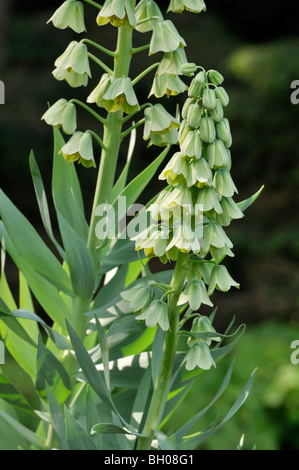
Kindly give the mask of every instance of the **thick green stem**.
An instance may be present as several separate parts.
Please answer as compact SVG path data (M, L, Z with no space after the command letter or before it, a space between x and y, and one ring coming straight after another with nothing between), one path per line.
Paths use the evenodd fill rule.
M109 113L104 128L104 135L103 140L105 147L102 152L92 212L90 226L88 241L88 246L97 264L98 258L98 249L101 241L97 239L95 230L96 228L96 210L99 205L109 202L114 182L117 162L121 141L121 137L123 121L123 111L121 110L113 113ZM118 30L118 41L115 56L114 78L128 77L132 53L132 28L124 26Z
M173 368L177 346L178 332L179 330L180 308L176 305L183 286L185 278L185 271L184 266L188 260L189 254L180 253L178 257L171 285L173 292L169 297L169 317L170 329L165 333L162 356L159 371L156 382L154 385L154 390L144 427L142 432L146 437L139 439L137 450L149 450L153 437L153 431L158 428L161 420L169 390L170 381L172 376Z

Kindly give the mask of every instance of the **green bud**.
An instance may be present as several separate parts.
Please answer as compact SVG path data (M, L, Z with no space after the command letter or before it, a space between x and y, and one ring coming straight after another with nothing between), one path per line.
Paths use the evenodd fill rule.
M222 214L222 209L216 192L214 188L210 186L207 186L199 189L197 200L196 203L199 204L203 205L203 211L206 212L214 209L217 214Z
M228 272L226 267L222 265L215 265L211 272L210 284L209 285L208 294L211 295L214 291L216 289L225 292L229 291L231 287L234 287L239 288L240 285L234 281Z
M164 133L166 129L170 130L172 128L177 128L181 125L178 120L169 114L161 104L157 104L153 106L146 108L145 113L144 111L145 119L144 132L143 139L147 140L152 137L156 133Z
M215 90L216 96L221 102L221 104L225 107L227 107L229 103L229 97L226 91L223 87L217 87Z
M197 69L197 65L194 63L184 63L181 67L181 73L185 75L190 75L195 73Z
M206 6L204 1L202 0L171 0L169 6L168 11L171 11L175 13L182 13L185 9L194 13L199 13L203 11L206 11Z
M86 31L84 20L84 10L83 3L79 1L67 0L57 9L53 15L48 21L47 23L52 22L55 27L59 29L64 29L69 28L73 29L76 33L81 33Z
M221 85L223 83L224 79L224 78L218 71L214 70L210 70L208 73L209 78L212 83L217 86Z
M223 107L220 100L217 97L216 102L216 107L212 110L211 111L211 116L214 120L215 122L219 122L223 119L224 115Z
M228 169L222 168L217 171L214 176L213 182L213 186L214 186L219 196L221 197L225 196L226 197L232 197L235 193L239 193L233 181L230 173Z
M197 367L204 370L209 370L212 366L216 367L207 343L201 341L195 343L189 350L185 358L186 368L189 372Z
M190 127L195 128L199 127L202 115L202 111L200 106L199 105L195 103L196 104L190 104L187 115L187 122Z
M229 167L230 163L231 162L229 153L228 153L222 140L217 140L211 144L207 147L207 151L208 161L211 168L216 168Z
M90 133L86 132L76 132L66 144L62 148L58 154L62 154L66 161L73 162L77 161L87 168L96 166L95 164L93 151L92 140Z
M182 155L190 157L194 157L197 159L201 158L202 152L202 142L201 137L199 133L194 131L190 131L185 138L181 146Z
M183 119L186 119L187 117L188 110L190 105L193 104L194 104L194 100L191 98L187 98L187 99L184 104L182 110L181 114Z
M110 22L113 26L120 27L127 25L132 26L130 27L135 28L137 23L134 11L131 4L130 0L106 0L96 19L98 25L101 26L106 24Z
M216 133L215 124L212 118L206 117L205 117L201 119L200 128L200 135L202 140L207 143L210 144L214 142L216 138Z
M216 130L217 138L221 140L226 143L231 141L231 135L230 126L229 122L227 118L225 118L220 121L220 122L216 124Z
M208 109L211 110L215 109L216 107L216 97L215 90L208 88L206 88L203 93L203 106Z
M63 132L67 134L73 134L76 130L77 125L76 118L76 108L74 104L68 102L64 99L60 99L53 105L48 109L41 119L44 120L48 124L54 126L62 127Z
M155 21L152 25L153 32L150 44L150 54L154 54L158 52L169 52L177 50L180 47L186 46L186 42L179 34L176 28L173 23L169 19L164 21Z
M195 76L190 85L188 91L188 96L193 98L194 97L201 97L205 88L206 84L206 74L202 71Z
M201 280L191 280L187 285L183 291L180 295L177 305L183 305L188 303L190 307L193 311L197 311L200 307L202 303L209 306L213 306L207 294L206 288L204 282Z

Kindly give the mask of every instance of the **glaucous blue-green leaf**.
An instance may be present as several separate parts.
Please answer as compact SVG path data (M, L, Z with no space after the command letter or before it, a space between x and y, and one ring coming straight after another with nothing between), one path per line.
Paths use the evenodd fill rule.
M94 443L92 439L77 421L70 413L68 409L65 406L65 416L66 436L68 445L70 450L98 450Z

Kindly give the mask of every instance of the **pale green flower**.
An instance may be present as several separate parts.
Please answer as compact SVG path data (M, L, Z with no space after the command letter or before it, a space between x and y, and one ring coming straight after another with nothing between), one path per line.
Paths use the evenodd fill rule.
M187 115L186 118L188 125L192 127L193 128L198 128L200 124L202 116L202 110L201 108L198 104L194 103L190 103L188 107Z
M189 131L188 133L181 144L181 148L182 154L189 157L193 157L197 159L201 158L202 152L202 145L203 145L202 141L201 136L198 132L193 131Z
M217 97L216 101L216 105L214 109L212 110L211 111L211 116L214 120L215 122L219 122L223 119L224 115L224 112L223 107L221 102Z
M215 336L210 336L210 335L205 338L199 338L200 341L204 342L209 346L211 345L212 341L219 342L221 341L221 339L217 334L215 329L211 323L211 322L207 316L199 316L194 319L192 325L191 332L194 333L209 333L214 334L215 332ZM191 345L197 340L191 337L188 340L188 344Z
M151 40L150 45L150 54L154 54L158 52L171 52L176 50L180 47L186 46L186 42L179 34L176 28L173 23L169 19L164 21L157 21L152 24L153 31Z
M113 26L120 27L125 25L129 25L134 29L137 23L134 11L131 4L130 0L106 0L104 4L97 17L97 24L100 26L104 25L110 22Z
M216 140L216 141L210 144L207 148L207 155L209 164L212 169L223 168L223 167L228 168L230 168L231 160L230 155L224 144L222 140Z
M191 187L196 184L198 187L202 187L204 185L212 185L212 172L207 161L203 158L190 162L189 167L189 175L187 181L187 186Z
M64 133L72 135L76 130L77 125L76 118L76 108L74 104L69 102L64 99L60 99L45 112L41 119L45 121L49 125L61 127Z
M222 227L219 223L212 222L204 226L204 236L202 245L201 249L201 253L204 257L210 250L211 246L215 248L222 248L226 246L233 249L233 244L226 234Z
M151 0L141 0L136 7L135 14L137 22L136 30L143 33L150 31L152 31L154 23L158 20L163 22L163 16L160 9L157 4L157 3Z
M101 78L100 81L96 87L91 93L88 97L87 100L88 103L95 103L100 107L102 107L102 100L105 94L110 86L112 81L112 77L107 73L104 73Z
M146 327L152 328L159 325L163 331L167 331L169 329L168 308L167 304L161 300L154 300L148 308L141 314L136 317L137 320L145 320Z
M159 176L159 180L167 180L168 184L172 184L174 180L176 180L178 176L182 176L183 180L182 183L189 178L189 165L186 159L182 156L181 152L176 152L163 170Z
M215 188L219 196L223 197L223 196L231 198L235 193L239 193L234 183L230 173L228 169L224 168L222 168L218 170L215 173L213 181L213 185Z
M232 139L231 135L230 126L229 122L227 118L223 118L221 121L216 124L216 130L217 138L222 140L224 142L230 142Z
M216 94L214 89L206 88L203 92L203 106L209 110L212 110L216 108Z
M50 19L47 23L52 22L55 27L59 29L64 29L68 27L79 33L86 31L84 20L84 10L83 3L79 1L71 0L67 0L58 8Z
M206 11L206 6L204 1L202 0L171 0L169 6L168 11L171 11L175 13L182 13L185 9L194 13L199 13L203 11Z
M62 148L59 153L62 154L66 161L73 162L77 161L87 168L96 166L95 164L93 151L92 140L90 133L86 132L85 133L77 131L71 138Z
M183 224L179 222L173 225L173 235L171 240L167 247L167 251L171 250L174 247L178 248L181 252L188 253L188 252L199 253L201 246L202 227L202 223L200 222L193 227L190 225L185 223Z
M210 295L213 293L215 289L225 292L229 291L231 287L235 287L238 288L241 286L236 282L234 281L228 272L227 268L225 266L221 265L215 265L211 272L210 282L209 285L208 294Z
M170 130L172 128L178 128L180 125L179 121L176 118L169 114L161 104L157 104L153 106L146 108L144 113L145 119L144 131L143 138L146 140L150 139L154 134L159 133L165 133L166 130Z
M153 84L149 96L153 95L159 98L163 97L165 95L170 96L174 96L184 92L188 88L185 84L180 78L179 76L163 74L164 75L156 75L154 79Z
M178 143L178 130L175 128L173 128L162 133L161 131L158 135L157 133L152 136L148 145L149 148L151 145L155 145L161 147L169 146L174 145Z
M228 226L231 222L231 220L236 219L240 219L244 217L244 215L235 202L231 197L223 197L221 201L222 213L222 214L217 215L217 222L224 226Z
M201 119L200 126L200 131L201 139L205 142L209 144L213 143L215 141L216 137L216 131L215 124L213 119L208 117L204 117Z
M203 207L203 211L205 212L213 210L218 214L222 214L222 208L219 201L215 188L214 188L210 186L206 186L199 189L198 195L196 203L202 205Z
M157 75L163 75L165 72L169 75L182 75L182 70L181 72L182 67L187 61L186 53L183 47L180 47L174 51L168 52L164 54L159 66L157 70Z
M67 70L63 69L55 68L52 73L55 78L59 81L61 81L65 80L72 88L76 88L82 86L86 87L88 83L88 76L85 72L85 74L80 74L71 70Z
M76 41L72 41L62 55L56 60L54 65L61 70L65 70L69 72L73 71L74 72L80 75L86 75L91 78L91 72L89 62L87 45L80 43Z
M198 367L204 370L209 370L212 366L216 367L210 351L209 347L207 343L202 341L198 341L190 348L185 358L186 365L186 369L190 371Z
M200 308L201 304L204 304L212 307L213 305L208 296L204 282L201 280L191 280L180 295L177 305L183 305L188 303L190 307L193 311L197 311Z
M128 114L139 110L139 106L137 98L133 87L130 78L117 78L112 81L110 85L107 89L103 97L99 102L101 106L105 108L109 112L115 112L121 109Z

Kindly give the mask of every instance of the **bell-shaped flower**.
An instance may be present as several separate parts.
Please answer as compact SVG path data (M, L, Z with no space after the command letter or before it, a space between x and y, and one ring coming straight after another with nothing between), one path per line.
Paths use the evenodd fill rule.
M178 130L175 128L173 128L169 130L168 129L164 132L162 132L158 134L157 133L153 135L152 136L148 145L149 148L151 145L155 145L161 147L176 145L178 142Z
M225 147L223 141L219 139L207 146L207 155L209 164L212 169L223 168L223 167L228 168L230 167L231 159L230 160L230 155Z
M196 185L199 187L206 185L212 185L212 172L207 161L203 158L199 159L191 162L189 166L189 173L187 181L187 186L190 187Z
M139 110L139 106L137 98L130 78L126 77L114 79L109 86L99 104L109 112L115 112L121 109L128 114Z
M213 293L215 289L225 292L229 291L231 287L235 287L238 288L241 286L236 282L235 282L224 265L215 265L211 272L211 276L209 285L208 294L210 295Z
M234 257L234 253L232 251L229 247L225 245L225 246L221 248L217 248L212 246L210 246L210 253L213 259L218 260L222 259L227 256L232 257Z
M179 129L179 133L178 138L180 145L182 145L186 137L190 131L194 131L194 129L188 125L187 121L186 119L182 119L184 120L182 121Z
M41 119L44 120L48 124L53 126L57 126L62 129L64 133L71 135L76 131L77 124L76 117L76 108L74 104L69 102L64 99L60 99L45 112Z
M141 285L137 286L140 287L133 293L129 293L129 296L124 294L121 294L122 298L128 299L130 295L131 294L131 296L129 300L130 304L130 308L132 312L136 312L141 311L145 309L150 305L153 300L154 296L154 291L151 285L145 284L146 285Z
M153 95L159 98L163 97L165 95L170 96L174 96L184 92L188 88L185 84L180 78L179 76L163 74L164 75L155 75L153 83L149 96Z
M144 131L143 138L146 140L150 139L154 134L158 133L163 133L167 130L169 130L172 128L177 128L181 125L178 120L166 111L166 110L161 104L157 104L153 106L146 108L144 113L145 119Z
M224 197L222 196L231 198L235 193L239 193L234 183L230 173L228 169L224 168L222 168L218 170L215 173L213 181L213 185L215 188L219 196Z
M66 161L73 162L77 161L87 168L96 166L95 163L93 151L92 138L91 134L88 132L83 133L78 131L71 138L62 148L59 153L62 154Z
M137 23L133 7L130 0L106 0L104 4L97 17L97 24L100 26L104 25L110 22L113 26L120 27L125 25L129 25L134 29Z
M204 261L205 262L200 262L192 263L186 275L186 280L189 281L195 279L193 278L199 279L203 279L204 283L208 285L209 283L210 278L211 270L215 264Z
M197 311L200 307L202 303L212 307L213 305L208 296L204 282L201 280L191 280L187 285L183 291L180 295L177 305L183 305L188 303L190 307L193 311Z
M66 70L58 68L55 68L52 73L55 78L59 81L61 81L65 80L72 88L76 88L82 86L86 87L88 83L88 75L86 74L80 74L71 70Z
M58 69L65 70L69 72L73 71L81 75L86 75L91 78L91 72L89 62L87 45L80 43L76 41L72 41L62 55L55 61L55 65Z
M206 11L206 6L204 0L171 0L169 6L168 11L171 11L175 13L182 13L185 9L194 13L199 13L203 11Z
M104 73L101 78L99 83L98 84L88 97L87 100L88 103L95 103L100 107L102 107L102 101L103 97L110 86L112 81L112 77L107 73Z
M228 226L234 218L235 219L240 219L244 217L243 213L235 202L231 197L223 197L221 201L222 213L222 214L217 215L217 222L221 224L223 226Z
M142 33L152 31L153 25L156 21L163 21L163 16L160 9L155 1L151 0L141 0L138 4L135 10L135 15L137 22L136 30Z
M190 207L190 213L194 212L193 206L194 208L191 189L186 187L185 185L176 185L169 191L167 191L165 196L163 200L162 207L166 209L170 209L174 206L185 207Z
M202 152L202 147L203 143L201 137L201 136L198 132L194 131L189 131L185 138L181 144L181 150L182 154L189 157L193 157L197 159L201 158Z
M194 252L192 253L198 254L201 248L201 240L197 233L201 233L202 224L200 222L192 228L191 224L178 222L173 225L173 235L172 239L167 247L167 251L168 251L175 247L182 252L185 253Z
M204 226L204 234L203 241L201 249L201 254L202 256L206 255L209 251L211 246L217 248L222 248L226 246L233 249L233 244L229 238L226 234L221 225L218 223L211 222Z
M165 73L169 75L182 75L182 67L187 61L186 53L183 47L180 47L174 51L169 52L164 54L159 66L157 70L157 75L162 75Z
M168 184L173 184L174 181L177 181L178 176L182 177L182 185L188 179L189 173L189 165L187 160L182 156L181 152L176 152L163 170L159 176L159 180L167 180Z
M59 29L64 29L68 27L79 33L86 31L84 19L84 9L82 1L67 0L58 8L48 22L52 22L55 27Z
M163 331L167 331L169 329L168 306L164 301L160 300L154 300L148 308L142 313L135 318L138 320L145 320L146 327L152 328L159 325Z
M209 370L212 366L216 367L216 366L207 343L203 341L199 341L194 343L187 353L185 359L185 367L189 372L197 367L204 370Z
M203 211L206 212L213 210L218 214L222 214L222 208L219 201L217 194L215 190L216 189L211 186L206 186L199 189L198 195L196 203L203 206Z
M169 20L163 21L157 21L153 23L153 32L150 44L150 54L154 54L158 52L169 52L177 50L180 46L181 47L187 46L185 40L181 37L173 23Z

